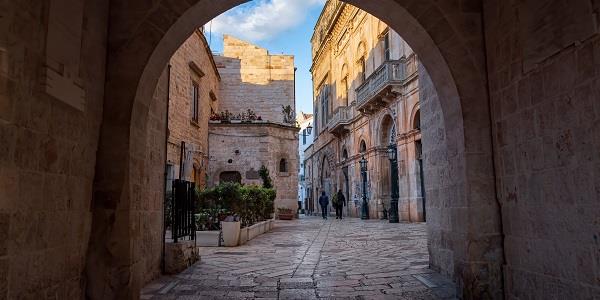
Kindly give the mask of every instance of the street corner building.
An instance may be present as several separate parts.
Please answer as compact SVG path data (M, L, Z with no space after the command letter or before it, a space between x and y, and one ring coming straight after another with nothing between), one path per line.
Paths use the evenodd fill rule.
M294 57L290 55L271 55L267 50L225 34L223 44L223 53L214 57L221 79L220 89L219 110L214 112L208 126L209 134L210 159L208 175L209 185L214 185L223 182L237 182L245 184L263 184L258 172L263 165L268 169L277 193L275 208L297 209L298 160L297 151L299 129L295 123L294 111L295 103L295 74Z
M392 188L396 187L399 192L395 197L399 202L399 216L401 221L417 222L426 221L426 212L421 139L421 123L420 110L421 104L428 101L425 96L431 97L436 93L421 93L422 89L433 88L419 86L426 83L428 75L420 66L417 56L397 32L375 17L351 5L336 0L327 2L316 25L312 39L313 59L312 72L314 87L314 113L315 141L305 152L306 176L310 190L308 197L312 212L320 210L316 200L323 191L330 196L341 189L348 201L346 213L352 216L360 216L364 205L368 206L368 217L377 219L387 216L392 204ZM359 162L366 159L366 173L361 172ZM389 158L390 150L397 154L393 164Z

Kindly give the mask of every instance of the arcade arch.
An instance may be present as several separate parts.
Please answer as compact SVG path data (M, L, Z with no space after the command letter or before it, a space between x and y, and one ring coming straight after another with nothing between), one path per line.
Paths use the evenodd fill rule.
M155 8L140 2L132 3L126 0L111 1L110 25L103 119L97 159L96 182L103 182L94 186L94 199L99 205L92 207L93 220L86 265L89 298L127 298L136 293L144 282L141 254L132 247L142 242L140 235L129 229L145 226L153 222L144 211L132 206L139 187L148 188L143 178L133 171L142 167L148 147L150 124L157 121L149 115L153 109L152 93L169 58L193 31L221 13L246 1L232 0L160 1L160 14L155 13ZM465 209L471 214L477 213L481 217L468 219L465 223L442 231L438 228L430 228L430 244L431 266L459 281L465 294L476 297L485 291L495 295L502 292L502 243L499 213L493 189L494 175L491 170L492 154L489 119L477 117L489 113L488 102L480 100L488 98L482 33L480 28L462 25L474 15L481 17L481 6L464 12L459 6L441 5L432 0L419 1L419 5L403 5L401 1L385 0L346 0L350 3L372 14L388 24L404 38L417 54L428 72L439 96L447 144L431 142L431 147L450 147L454 155L448 158L449 187L463 190L456 203L468 203ZM457 247L464 244L486 246L476 247ZM108 207L100 205L107 202L115 204ZM463 108L468 108L470 114L463 114ZM483 221L494 226L480 226ZM444 239L451 239L452 243L442 243ZM166 111L165 106L155 111ZM437 150L432 148L424 152Z

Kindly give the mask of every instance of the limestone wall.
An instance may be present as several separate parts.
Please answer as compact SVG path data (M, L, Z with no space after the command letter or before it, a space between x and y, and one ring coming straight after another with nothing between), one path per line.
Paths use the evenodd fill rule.
M230 36L224 35L224 53L220 56L214 56L222 78L222 82L220 92L219 111L228 111L235 114L241 113L251 109L264 120L279 123L283 122L282 107L289 105L295 109L294 81L295 74L293 56L285 55L270 55L267 50Z
M150 106L147 124L144 129L146 131L144 151L140 151L144 159L135 160L134 174L144 179L141 183L134 185L133 189L138 196L133 199L131 208L133 219L131 229L132 238L136 241L133 245L133 263L135 268L139 270L138 279L135 283L141 286L161 275L161 268L163 244L164 213L165 164L166 156L165 149L167 114L167 69L165 69L159 80Z
M452 275L455 271L454 245L448 244L448 241L456 238L464 225L467 217L464 213L464 204L453 202L458 192L455 179L448 177L451 166L449 159L448 145L446 141L444 119L440 105L440 101L434 86L426 70L421 66L419 73L420 106L422 110L421 116L425 180L425 187L427 199L425 208L427 213L428 245L431 267L442 272L443 274Z
M505 275L506 296L510 298L542 298L579 299L600 297L600 100L600 40L596 23L599 6L597 2L575 1L526 1L511 5L504 1L485 1L487 59L492 110L497 196L501 204L506 258Z
M107 1L74 1L67 10L60 6L49 9L49 1L11 1L3 3L0 17L0 299L84 299L82 286L91 222L92 189L95 172L96 153L103 107L108 9ZM54 84L59 81L70 91L52 89L48 77L50 73ZM68 42L57 43L57 38L67 38Z
M240 172L242 184L254 184L261 185L262 181L258 174L258 170L264 165L268 168L275 188L277 192L275 207L286 207L295 210L297 209L298 187L298 160L297 151L298 139L296 135L298 128L273 124L210 124L209 131L210 156L209 169L209 184L219 184L219 177L222 172ZM279 172L279 162L284 158L287 162L287 172Z
M196 30L181 46L170 59L171 71L170 75L169 132L167 155L167 163L173 166L173 172L174 178L179 178L179 171L181 159L181 141L186 142L187 158L191 161L186 164L184 159L184 169L187 168L183 174L184 178L189 181L194 181L202 187L205 183L206 171L208 163L208 122L212 111L218 111L219 99L219 84L220 79L212 59L210 50L202 33ZM199 85L199 117L197 121L193 121L191 116L192 106L192 89L194 83Z

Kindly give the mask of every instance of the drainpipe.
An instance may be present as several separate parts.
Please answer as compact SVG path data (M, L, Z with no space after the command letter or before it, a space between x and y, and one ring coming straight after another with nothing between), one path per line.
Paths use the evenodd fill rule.
M186 145L185 141L181 141L180 152L180 162L179 175L179 179L182 180L183 180L184 170L185 165L184 161L184 157L186 153Z
M165 224L166 216L167 212L166 212L167 190L166 191L168 176L166 162L164 168L163 204L163 220L162 229L163 231L161 261L161 267L162 273L165 273L165 258L166 246L165 242L166 236L166 228ZM171 65L169 64L167 68L167 93L166 97L167 103L166 107L165 130L165 144L164 148L165 152L165 162L167 157L168 147L168 141L169 129L168 125L170 105L170 92L171 70Z

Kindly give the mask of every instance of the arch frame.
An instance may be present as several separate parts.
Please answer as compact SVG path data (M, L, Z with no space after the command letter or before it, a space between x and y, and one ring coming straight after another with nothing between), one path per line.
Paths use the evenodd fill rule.
M97 156L92 211L92 225L86 263L87 293L88 298L134 298L142 284L140 253L132 246L142 241L133 222L145 214L132 207L138 188L145 184L137 171L144 160L148 136L149 114L153 90L171 55L196 28L228 9L248 1L242 0L192 0L188 1L164 0L154 6L123 0L113 0L110 7L108 46L103 120ZM457 227L451 229L451 237L458 243L467 243L469 247L456 247L447 249L451 254L444 261L432 256L432 266L456 279L464 297L484 297L499 298L503 296L501 219L494 193L495 180L492 166L491 121L483 117L489 115L487 76L482 28L468 24L478 24L482 14L480 6L464 11L460 7L444 2L425 0L416 3L392 0L343 0L376 16L398 32L419 56L439 95L449 156L448 172L453 173L450 187L456 191L468 217ZM442 239L430 228L435 243Z

